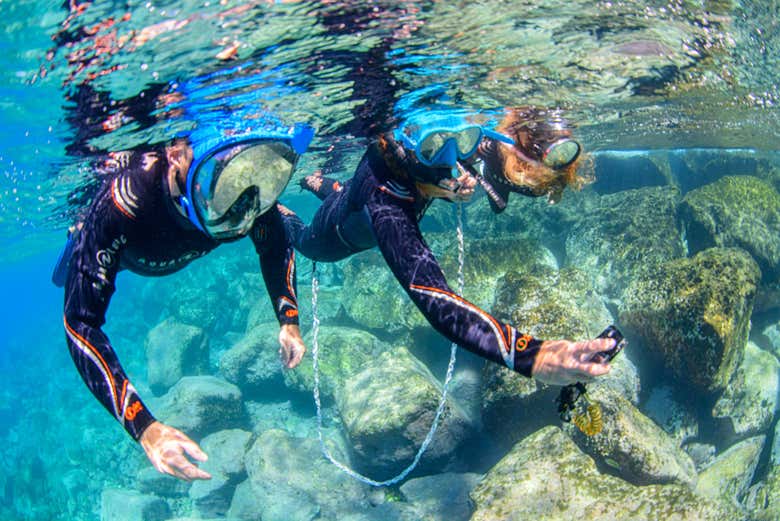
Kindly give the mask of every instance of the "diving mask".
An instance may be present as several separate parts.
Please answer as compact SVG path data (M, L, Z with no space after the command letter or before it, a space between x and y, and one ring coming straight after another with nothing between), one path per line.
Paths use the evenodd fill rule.
M196 227L215 239L231 238L245 235L251 228L255 220L273 206L291 178L300 154L305 151L313 135L312 127L298 126L289 136L250 137L244 136L222 143L194 161L187 176L186 196L181 198L181 202L187 213L189 219Z
M468 121L464 115L459 113L433 111L411 115L394 133L394 139L408 150L412 151L422 165L430 167L447 167L454 168L457 161L467 159L475 153L482 139L486 136L508 143L514 143L510 138L486 129Z
M541 155L542 163L546 166L553 169L562 169L572 164L579 157L581 150L579 143L573 139L569 138L563 138L551 144L545 148Z

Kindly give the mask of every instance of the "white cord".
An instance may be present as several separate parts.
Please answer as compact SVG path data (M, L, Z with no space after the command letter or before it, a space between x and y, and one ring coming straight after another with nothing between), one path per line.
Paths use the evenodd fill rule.
M383 481L376 481L357 472L335 459L325 445L322 427L322 411L320 395L318 331L320 323L318 316L318 291L319 287L315 262L312 274L312 313L313 317L312 334L312 345L314 384L313 394L317 412L318 437L323 456L338 468L355 479L364 483L375 487L390 486L400 482L415 469L424 453L433 439L446 404L446 400L453 374L456 359L457 345L452 342L450 358L442 388L442 394L430 429L413 460L402 472L393 478ZM459 202L457 209L457 219L458 259L459 263L458 280L459 292L462 296L464 286L464 264L465 252L462 221L462 206Z

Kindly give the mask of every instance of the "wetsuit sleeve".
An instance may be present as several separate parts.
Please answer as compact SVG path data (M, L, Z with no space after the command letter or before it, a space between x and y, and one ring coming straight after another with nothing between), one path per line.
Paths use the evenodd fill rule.
M289 324L297 325L299 320L296 290L295 254L292 242L286 230L279 209L275 205L260 218L253 228L251 234L252 239L259 257L262 274L278 320L280 325Z
M108 190L94 205L78 237L73 253L65 287L64 322L68 347L75 364L82 378L92 393L134 439L138 440L144 431L155 419L140 399L134 387L128 379L108 338L101 329L105 321L105 314L115 289L115 280L119 265L119 257L127 242L126 225L130 217L123 215L113 203L111 195L112 190Z
M530 378L534 360L542 342L529 335L520 333L513 327L501 322L482 309L455 294L449 287L437 261L422 237L415 217L413 203L402 201L387 193L376 191L369 199L367 206L379 248L392 271L413 301L434 328L451 341L470 351L494 362L502 364Z
M321 200L325 200L329 195L342 191L344 187L340 182L333 178L322 176L309 175L303 178L300 183L301 187L306 190L311 192Z

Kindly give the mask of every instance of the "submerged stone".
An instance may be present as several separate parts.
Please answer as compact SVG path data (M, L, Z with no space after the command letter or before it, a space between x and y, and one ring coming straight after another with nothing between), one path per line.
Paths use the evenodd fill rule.
M765 436L758 436L738 443L716 457L713 463L699 474L699 479L695 490L697 494L707 497L714 500L723 499L731 501L735 506L739 506L742 499L751 484L765 440Z
M699 427L695 414L684 404L674 397L674 389L666 384L651 389L649 396L643 407L644 412L671 436L681 444L692 438L697 438Z
M228 381L236 385L246 394L250 394L267 391L266 387L280 382L282 375L282 364L278 354L279 348L278 339L279 331L278 323L265 323L256 326L250 330L236 343L221 356L219 364L220 374Z
M780 390L777 379L780 375L780 363L774 355L762 350L752 342L748 342L742 362L713 409L713 417L728 419L731 431L739 438L764 432L770 427L777 409L777 397Z
M183 377L161 400L161 408L158 415L163 422L181 430L196 440L215 432L242 426L245 420L241 391L235 385L214 376L199 376L195 377Z
M375 363L376 358L381 353L387 350L389 346L367 331L344 327L333 327L321 326L318 337L319 351L318 362L320 374L320 391L322 396L331 398L335 388L342 385L345 380L363 369L368 365ZM311 392L314 386L312 348L312 334L307 334L304 340L309 350L299 366L293 370L284 372L284 382L290 388L300 391Z
M780 195L771 184L753 176L727 176L715 182L692 191L686 195L680 206L680 214L686 233L687 242L692 253L713 247L739 247L750 253L761 269L765 280L775 280L780 273Z
M409 480L402 485L400 489L406 500L414 504L421 513L423 519L439 519L449 521L468 521L471 515L471 508L469 502L469 493L477 484L482 476L474 473L463 474L447 473L438 474Z
M631 521L646 519L689 521L737 521L745 519L740 512L727 503L705 499L697 496L686 486L676 484L635 486L615 477L599 473L593 460L579 450L575 443L557 427L547 427L521 441L497 464L487 474L470 495L476 509L470 521L526 521L559 521L563 519L575 519L581 521L598 521L602 520Z
M618 298L631 280L646 272L651 266L683 256L685 252L681 236L676 227L675 216L679 192L671 187L652 187L601 196L592 209L583 215L572 227L566 241L566 266L574 266L585 271L593 278L596 289L613 298Z
M692 460L679 446L679 442L670 436L623 397L608 388L594 388L589 390L587 396L591 403L597 404L601 410L602 431L592 436L586 436L572 424L567 424L565 430L584 451L603 464L612 467L615 472L624 479L636 485L678 483L693 487L696 481L696 471Z
M147 366L148 383L153 392L157 395L163 394L183 376L194 376L207 373L209 363L208 340L202 329L193 325L182 324L169 317L151 330L147 336L145 343Z
M347 379L335 392L337 406L350 440L355 460L359 467L381 479L386 479L404 469L412 460L430 429L441 394L441 386L426 367L404 348L396 348L382 354L360 372ZM437 433L421 461L423 467L434 465L439 469L452 459L457 448L469 433L468 417L453 400L448 400Z
M114 489L108 488L103 490L101 502L101 521L160 521L167 520L170 516L170 509L167 503L160 498L153 495L142 494L132 490Z
M725 388L742 359L747 340L754 297L760 273L754 261L741 249L713 248L700 253L689 259L680 259L649 267L647 271L633 280L625 292L623 305L620 310L620 321L640 339L644 347L660 357L679 383L709 394Z

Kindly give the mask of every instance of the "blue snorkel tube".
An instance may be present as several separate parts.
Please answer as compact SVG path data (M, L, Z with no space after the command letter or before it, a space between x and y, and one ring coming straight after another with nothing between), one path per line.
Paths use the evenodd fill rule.
M207 129L197 129L188 135L193 149L193 161L187 173L185 194L180 197L179 201L186 214L188 219L194 226L205 234L210 236L202 223L193 203L193 186L195 174L200 166L218 151L244 143L264 141L282 141L288 143L295 153L300 156L305 153L315 133L314 128L304 123L297 123L291 126L283 126L280 121L269 116L264 116L265 124L260 127L251 127L237 128L225 127L218 129L212 125Z

